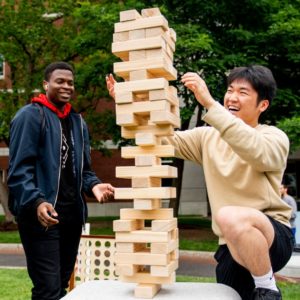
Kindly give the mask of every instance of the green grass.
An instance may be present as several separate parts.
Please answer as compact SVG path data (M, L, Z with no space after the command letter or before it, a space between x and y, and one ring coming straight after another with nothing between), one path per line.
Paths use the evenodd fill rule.
M0 283L1 281L0 290L0 300L23 300L30 299L32 285L30 280L27 274L27 270L23 269L0 269ZM281 282L277 283L282 291L283 299L288 300L294 300L299 299L300 291L300 284ZM177 276L176 279L177 282L193 282L212 283L216 282L215 278L203 277L181 276Z
M31 291L32 285L27 273L27 269L0 269L0 283L1 281L0 290L0 300L22 300L31 299Z
M194 239L189 239L184 237L180 237L180 243L179 247L181 250L204 251L215 251L217 248L217 239L204 239L200 236ZM91 228L90 233L94 235L114 235L112 225L112 221L120 218L116 216L110 216L106 217L88 217L88 223L91 223ZM208 218L204 218L197 216L180 216L178 219L178 227L184 229L198 229L203 228L207 229L211 227L211 222ZM2 231L0 235L0 243L20 243L20 239L19 235L17 231ZM0 216L0 222L4 220L3 216ZM148 223L147 226L151 226Z

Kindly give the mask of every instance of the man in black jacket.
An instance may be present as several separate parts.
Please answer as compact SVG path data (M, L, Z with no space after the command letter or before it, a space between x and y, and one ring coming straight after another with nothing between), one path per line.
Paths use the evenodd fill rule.
M25 251L29 276L33 282L32 295L32 300L58 300L65 295L69 280L75 264L82 227L87 217L87 206L83 194L93 195L101 203L108 201L114 195L114 189L110 184L102 183L91 169L90 147L87 126L81 116L74 111L69 103L74 94L74 72L71 66L64 62L57 62L49 65L45 70L43 85L46 93L32 99L33 103L25 106L19 110L11 123L10 138L10 158L8 180L10 196L10 206L17 219L20 236Z

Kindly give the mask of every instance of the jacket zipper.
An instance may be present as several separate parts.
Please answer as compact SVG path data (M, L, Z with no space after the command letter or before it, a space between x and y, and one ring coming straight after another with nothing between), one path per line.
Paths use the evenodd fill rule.
M59 157L60 157L59 170L58 176L57 191L54 204L54 208L55 208L57 201L59 189L60 182L61 170L61 157L62 141L62 127L60 122L59 120L60 132L60 142Z
M84 150L85 146L84 143L83 128L83 124L81 115L78 116L80 116L81 132L83 147L82 145L81 161L80 184L80 188L79 193L80 191L80 196L82 203L83 223L83 227L85 232L85 222L86 224L85 215L85 207L83 199L81 194L82 188L82 179L83 167L83 163L84 159L83 158L84 154Z

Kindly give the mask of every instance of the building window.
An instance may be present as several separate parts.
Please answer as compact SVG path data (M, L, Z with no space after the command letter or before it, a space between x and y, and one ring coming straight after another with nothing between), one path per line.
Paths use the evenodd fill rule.
M4 77L4 58L0 53L0 79L3 79Z

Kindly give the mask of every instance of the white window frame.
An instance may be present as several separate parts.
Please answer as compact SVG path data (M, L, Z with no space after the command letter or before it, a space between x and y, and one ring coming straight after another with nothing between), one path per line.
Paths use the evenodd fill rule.
M2 62L2 73L0 73L0 80L4 79L5 75L5 63L3 55L0 54L0 65Z

